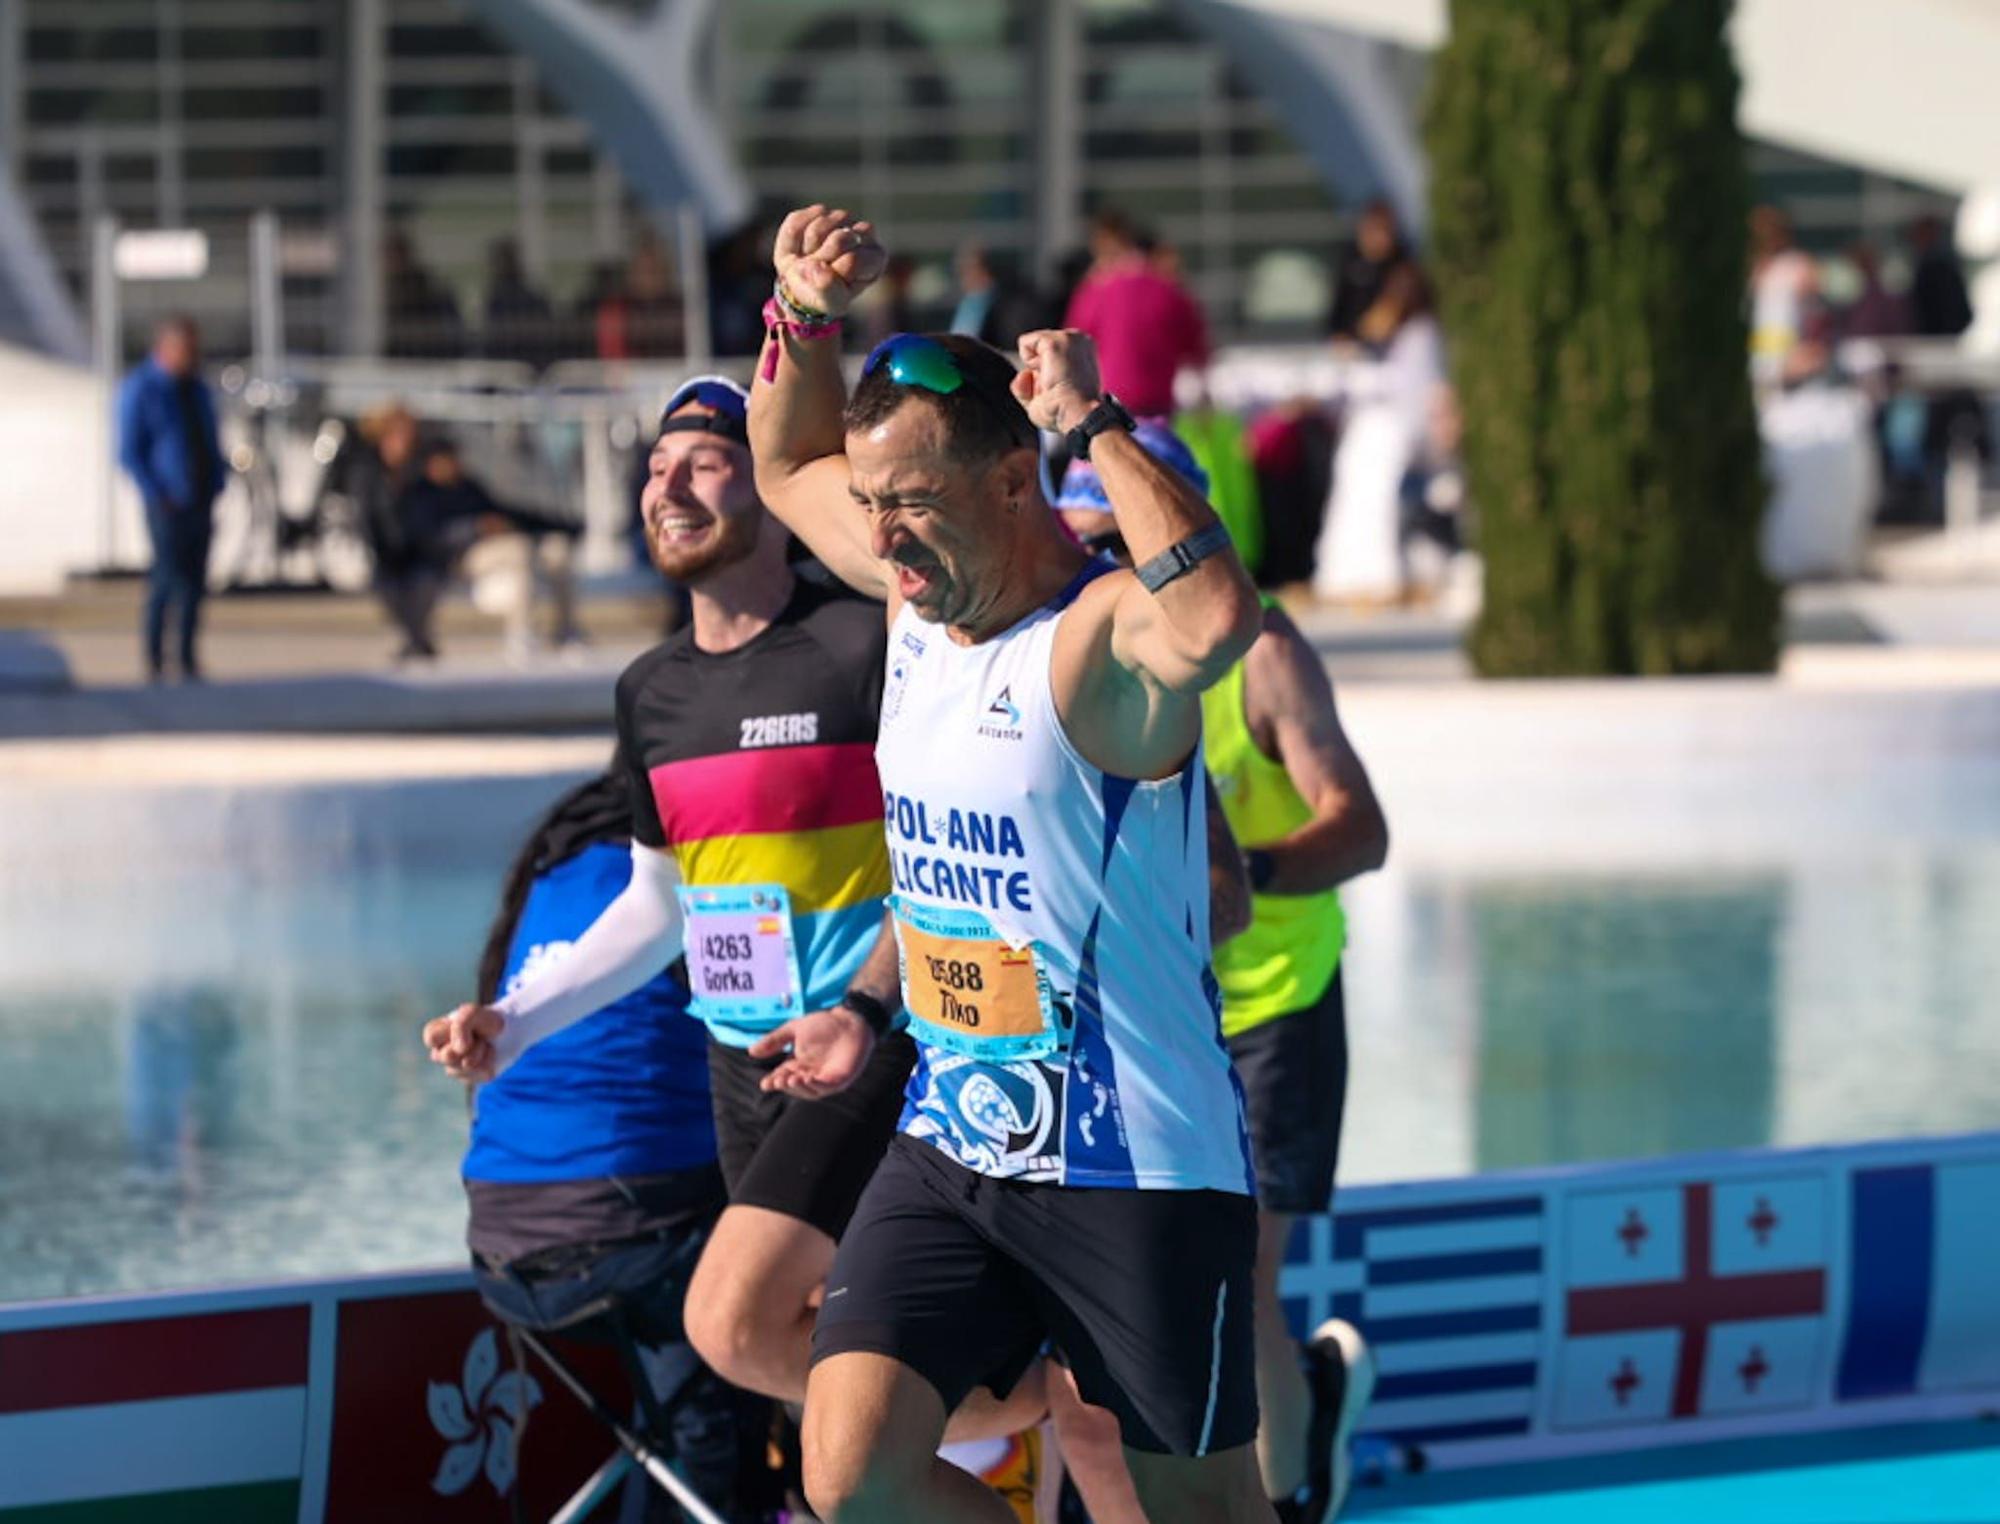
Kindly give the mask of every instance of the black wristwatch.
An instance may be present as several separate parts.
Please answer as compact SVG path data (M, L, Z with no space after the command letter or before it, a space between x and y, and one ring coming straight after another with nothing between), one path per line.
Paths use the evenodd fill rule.
M1137 426L1132 415L1114 395L1105 391L1090 412L1075 426L1068 431L1065 437L1072 459L1089 459L1091 440L1114 427L1131 433Z
M844 994L839 1003L840 1007L853 1012L864 1020L878 1039L888 1034L893 1020L893 1013L883 1002L860 990L850 989Z
M1246 875L1253 892L1264 892L1275 875L1277 865L1272 853L1262 848L1252 848L1243 853Z

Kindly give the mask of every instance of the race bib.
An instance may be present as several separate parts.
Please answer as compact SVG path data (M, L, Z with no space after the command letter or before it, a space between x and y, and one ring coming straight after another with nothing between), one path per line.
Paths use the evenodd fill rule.
M785 1021L802 1013L803 997L787 889L777 884L725 887L680 887L678 892L685 920L685 955L694 1013L702 1019L744 1024Z
M905 1004L912 1029L920 1040L968 1056L995 1061L1047 1057L1061 1045L1047 974L1035 945L1006 940L982 914L917 905L899 897L895 903L895 927L901 956Z

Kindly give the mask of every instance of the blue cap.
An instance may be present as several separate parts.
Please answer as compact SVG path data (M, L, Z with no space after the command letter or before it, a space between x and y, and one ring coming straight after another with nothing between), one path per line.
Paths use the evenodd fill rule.
M659 433L682 431L710 432L747 444L747 412L750 395L739 383L720 375L690 377L673 393L660 414ZM671 416L690 403L698 403L712 410L711 416L675 419Z
M1143 418L1134 428L1134 438L1147 452L1179 473L1206 498L1210 479L1187 445L1164 421ZM1053 506L1059 510L1097 511L1109 514L1113 511L1097 471L1087 458L1077 458L1069 464Z

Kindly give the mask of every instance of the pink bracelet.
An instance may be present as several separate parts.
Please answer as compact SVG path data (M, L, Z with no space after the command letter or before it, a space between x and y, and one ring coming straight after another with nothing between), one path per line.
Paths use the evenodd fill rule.
M818 322L802 321L792 317L774 296L766 300L762 313L768 341L781 331L801 340L813 340L840 334L843 321L837 317ZM770 341L760 378L769 383L775 379L778 362L778 345Z

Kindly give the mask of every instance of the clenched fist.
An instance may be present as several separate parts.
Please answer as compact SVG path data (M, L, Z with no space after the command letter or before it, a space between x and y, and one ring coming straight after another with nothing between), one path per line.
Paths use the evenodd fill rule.
M489 1006L466 1004L425 1024L422 1036L432 1061L444 1067L450 1076L477 1084L492 1079L500 1068L497 1042L507 1024L500 1012Z
M1012 384L1012 390L1038 428L1063 433L1079 424L1099 402L1101 390L1094 339L1082 331L1065 329L1032 331L1018 339L1022 366Z
M793 211L780 224L772 257L778 278L794 303L838 317L845 314L856 297L883 274L888 254L875 235L872 224L851 217L847 211L817 204Z

